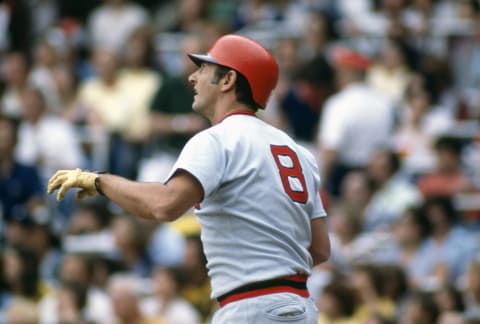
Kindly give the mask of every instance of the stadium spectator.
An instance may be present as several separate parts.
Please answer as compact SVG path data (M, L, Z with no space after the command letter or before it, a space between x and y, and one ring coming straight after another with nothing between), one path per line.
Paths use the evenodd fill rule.
M41 281L38 272L38 258L32 249L21 245L11 245L3 250L4 281L7 287L7 291L10 301L25 299L36 304L42 296L48 291L45 282Z
M347 211L360 220L363 229L364 212L370 201L373 193L373 185L366 172L362 171L351 171L346 174L342 181L340 189L340 196L337 200L340 205L347 209Z
M462 143L457 139L450 137L441 137L436 139L434 145L436 161L436 168L430 173L426 174L419 178L418 183L419 188L424 197L455 195L463 191L467 191L473 187L472 184L464 170L461 159L462 153Z
M377 150L372 156L367 167L368 174L373 184L374 192L370 201L365 210L364 227L367 231L388 230L406 208L421 204L421 195L416 187L401 177L398 173L401 165L398 156L390 150Z
M319 55L303 64L299 67L291 86L280 100L279 105L279 113L283 120L282 124L283 128L289 130L293 137L304 145L313 149L319 119L321 115L322 107L326 99L333 92L333 81L334 75L331 67L324 57Z
M0 221L9 221L16 217L18 219L33 215L36 210L42 212L44 206L43 195L43 189L37 169L33 166L28 166L18 162L15 157L15 151L17 143L18 122L12 118L0 114L0 203L2 210L2 217L0 217ZM0 234L0 238L6 234L6 231Z
M198 313L189 303L179 296L179 292L181 283L180 273L177 269L157 267L154 271L152 277L153 295L142 300L140 305L143 313L151 317L159 317L163 320L163 324L200 324L200 317Z
M164 323L162 319L157 317L150 317L141 313L140 304L140 299L141 289L140 282L135 277L119 276L115 276L111 278L109 285L108 291L112 301L112 306L115 316L115 320L109 323L122 324L132 323L149 324L162 324Z
M193 98L193 90L187 79L188 75L195 71L196 67L189 59L186 53L201 51L203 44L199 34L185 37L182 43L182 64L183 68L181 76L175 77L170 77L165 79L155 93L150 106L151 116L151 125L156 147L154 156L143 164L140 171L139 179L146 181L163 181L167 175L181 149L191 136L208 126L206 120L191 109L191 105Z
M344 282L338 280L332 282L323 288L321 296L317 302L317 306L319 310L319 317L318 324L352 324L356 323L353 317L357 304L357 300L354 289Z
M406 303L404 312L400 316L399 324L436 324L439 316L439 311L434 302L433 298L429 294L415 291L408 296Z
M72 125L58 116L49 113L45 100L42 94L39 90L32 88L27 88L22 94L22 121L19 128L18 144L17 149L17 156L20 161L27 164L33 164L39 166L42 179L46 181L55 169L73 168L78 167L83 165L84 161L83 151L81 149L78 137Z
M124 216L117 216L112 223L112 232L116 249L116 256L125 270L133 275L141 277L146 277L150 275L152 270L153 264L146 252L146 236L143 234L145 230L142 226L142 224L132 217Z
M122 83L124 91L129 91L128 96L133 99L132 105L132 109L129 115L129 120L126 131L125 136L130 143L141 144L146 140L150 132L149 123L149 110L151 101L156 90L162 84L162 76L154 70L155 64L153 54L153 47L150 31L147 27L142 26L136 29L129 35L128 44L129 45L124 53L123 60L124 65L119 74L119 82ZM136 151L138 156L138 148Z
M63 111L64 107L61 106L58 89L54 77L54 69L59 63L59 55L56 48L46 39L38 42L34 49L34 60L32 68L29 74L29 82L31 86L41 91L46 102L46 105L51 112L59 113Z
M28 86L28 78L29 68L25 54L18 52L13 52L8 54L4 57L3 68L3 77L5 84L5 89L3 89L1 100L1 112L6 115L17 118L21 116L22 105L21 100L22 93Z
M75 282L87 286L87 297L84 313L86 320L96 323L112 323L113 319L113 313L110 302L110 298L105 290L101 287L95 286L93 281L94 269L91 258L80 254L66 253L64 255L59 273L59 282ZM57 297L52 292L42 300L41 307L41 311L44 316L56 316Z
M431 234L425 242L420 251L417 266L419 277L418 283L422 289L436 289L445 284L454 284L460 275L464 273L473 256L475 245L470 234L460 227L459 220L459 216L454 208L451 198L438 196L427 199L424 204L425 217L428 219L431 230Z
M88 19L88 29L90 41L93 48L101 46L114 51L118 53L126 47L128 38L132 31L138 27L147 24L149 20L148 13L142 7L135 3L128 0L105 0L103 4L95 9L90 15ZM115 32L105 32L112 28L116 29Z
M452 286L443 286L436 291L434 297L435 302L440 313L439 324L445 324L449 323L454 324L458 323L459 324L463 323L464 303L462 299L462 294L457 289Z
M335 95L329 98L326 102L322 116L318 138L321 152L320 157L320 162L324 182L333 195L338 196L340 183L347 172L356 169L365 167L374 151L386 144L393 127L393 107L390 101L380 93L367 86L364 80L366 71L370 64L369 60L361 54L345 48L338 48L333 55L333 64L335 68L337 80L340 91Z
M480 260L476 259L471 262L468 267L465 277L465 287L463 293L465 304L466 311L466 315L480 315Z
M428 221L420 208L415 207L405 209L395 224L393 230L395 241L397 246L396 250L392 250L392 260L398 260L398 262L405 270L408 276L410 287L414 287L419 285L420 277L419 268L418 264L422 262L420 254L423 241L428 237L430 230Z
M417 78L409 85L406 95L406 107L401 110L402 111L400 123L392 139L394 150L399 153L402 158L403 169L408 174L414 177L433 170L435 165L435 159L433 149L433 145L435 138L443 133L447 132L452 125L452 121L451 117L439 108L434 106L435 99L433 89L428 89L425 85L421 78Z
M390 39L385 42L379 53L379 58L376 63L368 70L367 80L369 84L391 98L397 105L402 101L403 97L411 78L411 73L410 68L408 65L408 50L404 42L399 40Z
M98 166L103 170L108 170L117 174L133 177L136 175L135 165L131 160L131 154L125 159L120 158L124 152L129 152L129 146L126 141L130 118L130 114L135 106L135 99L131 97L131 90L125 88L125 84L120 82L119 73L120 64L119 57L116 53L106 48L96 48L93 52L92 57L97 74L96 76L81 83L79 87L77 101L75 107L84 111L74 114L80 116L86 116L88 127L87 131L92 139L91 143L94 147L101 146L106 136L109 143L109 148L103 148L109 151L107 152L108 160L103 162L106 164Z
M395 301L386 296L384 290L384 283L380 268L376 265L362 264L358 264L353 270L351 277L352 284L359 298L359 305L355 313L354 318L358 323L363 323L375 315L379 315L387 319L393 319L396 312L396 308Z

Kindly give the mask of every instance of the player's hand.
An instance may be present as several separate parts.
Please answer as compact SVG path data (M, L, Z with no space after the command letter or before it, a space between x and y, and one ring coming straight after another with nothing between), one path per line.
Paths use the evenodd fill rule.
M62 200L69 189L74 188L79 188L83 189L76 194L76 198L80 199L97 194L97 192L95 184L95 180L98 176L98 174L91 172L82 171L82 170L78 168L73 170L59 170L49 179L47 192L50 194L58 188L57 199L58 201Z

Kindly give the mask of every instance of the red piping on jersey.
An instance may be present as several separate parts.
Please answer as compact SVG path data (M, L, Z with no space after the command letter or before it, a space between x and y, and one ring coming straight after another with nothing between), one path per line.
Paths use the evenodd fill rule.
M227 118L233 115L247 115L257 117L253 111L247 110L239 110L235 111L232 111L223 116L223 118L219 121L221 122Z
M270 287L260 288L253 288L247 291L234 293L223 295L227 297L220 297L219 303L220 307L223 307L230 303L248 298L256 297L270 294L279 293L293 293L305 298L309 298L309 293L306 287L300 288L295 287L285 284L279 285L274 285ZM307 276L305 275L294 275L283 277L278 279L291 281L297 283L305 285L306 284Z

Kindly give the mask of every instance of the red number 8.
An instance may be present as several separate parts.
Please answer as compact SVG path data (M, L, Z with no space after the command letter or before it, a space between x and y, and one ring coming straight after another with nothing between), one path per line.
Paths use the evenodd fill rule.
M287 146L282 146L270 145L271 151L279 171L283 186L285 191L292 200L296 202L302 203L306 203L308 199L308 193L305 180L301 166L299 162L297 154L291 149ZM297 191L293 190L291 186L289 181L289 177L298 179L302 187L302 191ZM292 162L292 166L286 166L282 164L280 160L279 156L288 156Z

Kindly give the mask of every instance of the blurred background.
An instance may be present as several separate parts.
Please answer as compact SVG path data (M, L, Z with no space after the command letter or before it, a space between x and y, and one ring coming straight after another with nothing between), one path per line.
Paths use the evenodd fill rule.
M176 0L79 0L0 0L0 323L154 323L173 324L208 323L217 306L209 297L210 289L197 221L191 212L170 225L138 220L101 197L78 202L69 194L61 204L45 194L46 181L57 169L80 168L108 172L143 181L163 181L186 140L209 124L191 111L192 91L186 79L195 68L185 53L206 51L218 36L232 32L255 38L274 53L280 65L280 80L261 118L289 133L317 157L322 177L321 195L327 211L332 247L331 260L315 268L307 286L320 311L319 323L480 323L480 0Z

